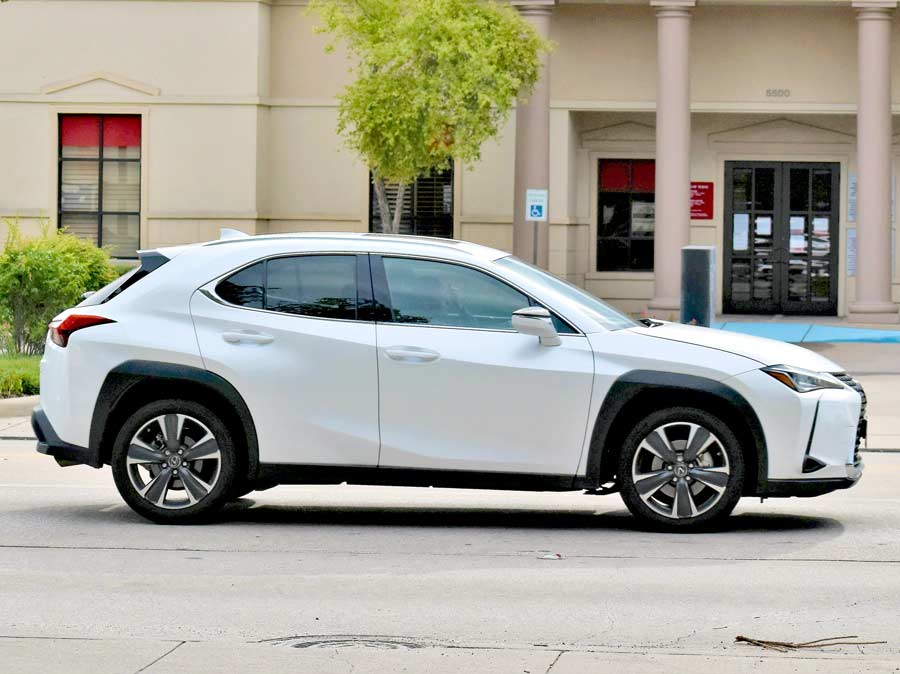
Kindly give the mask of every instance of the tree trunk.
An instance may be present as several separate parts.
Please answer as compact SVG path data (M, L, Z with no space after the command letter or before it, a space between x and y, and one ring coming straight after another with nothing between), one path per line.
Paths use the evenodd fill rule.
M394 214L392 222L391 233L398 234L400 227L403 211L403 206L406 187L406 184L401 182L398 186L397 193L397 197L394 206Z
M389 202L387 196L384 180L376 174L373 178L373 184L379 209L380 219L380 233L390 233L390 228L393 220Z
M387 194L385 182L381 177L375 175L373 178L373 184L379 209L381 228L381 233L392 234L398 234L403 213L403 202L407 185L403 183L398 184L397 195L392 209Z

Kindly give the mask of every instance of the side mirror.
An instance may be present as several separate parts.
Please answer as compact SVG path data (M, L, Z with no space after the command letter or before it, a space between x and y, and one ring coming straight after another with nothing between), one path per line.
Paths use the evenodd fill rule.
M512 325L515 330L520 333L539 337L542 346L557 346L561 345L561 340L553 324L552 317L549 311L542 307L527 307L514 312L512 316Z

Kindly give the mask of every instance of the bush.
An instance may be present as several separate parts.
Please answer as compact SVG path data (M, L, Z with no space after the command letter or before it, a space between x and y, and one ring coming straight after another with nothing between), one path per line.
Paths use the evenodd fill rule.
M78 303L84 292L101 288L118 276L110 261L109 252L64 231L58 231L45 225L41 236L25 238L15 222L11 222L5 249L0 253L0 339L7 351L19 354L33 354L42 352L48 322L61 311Z
M13 397L27 395L33 395L39 393L39 366L40 356L13 357L5 356L0 356L0 398Z

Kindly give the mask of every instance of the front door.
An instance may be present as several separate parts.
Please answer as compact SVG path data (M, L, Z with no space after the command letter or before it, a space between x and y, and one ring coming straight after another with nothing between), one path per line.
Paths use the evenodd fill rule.
M839 165L832 163L726 162L724 300L724 313L837 315L837 281Z
M512 312L532 304L530 298L488 273L461 264L413 258L372 256L376 300L390 308L391 322L377 324L381 446L379 466L436 470L552 474L572 477L576 473L585 437L593 379L593 353L586 337L559 323L562 345L542 346L537 338L512 330Z

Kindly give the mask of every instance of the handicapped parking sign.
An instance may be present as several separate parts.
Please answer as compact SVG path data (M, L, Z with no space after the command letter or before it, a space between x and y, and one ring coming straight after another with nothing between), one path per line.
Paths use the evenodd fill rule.
M547 214L548 190L544 189L528 189L526 192L526 221L532 221L547 222Z

